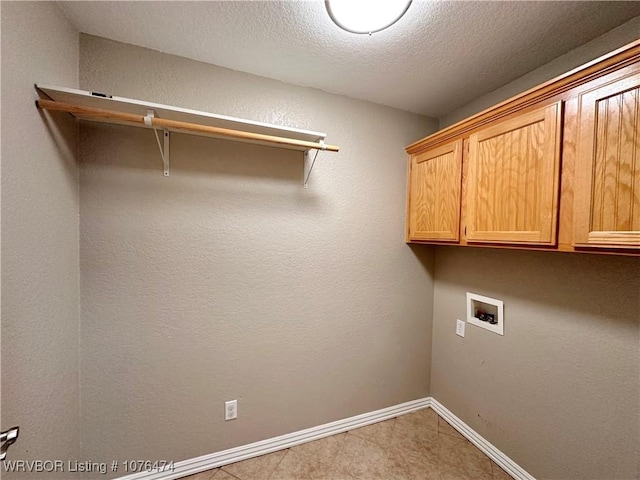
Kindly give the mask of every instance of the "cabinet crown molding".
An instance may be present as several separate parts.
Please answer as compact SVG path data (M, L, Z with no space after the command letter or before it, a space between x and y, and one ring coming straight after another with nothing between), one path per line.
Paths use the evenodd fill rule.
M406 152L411 155L416 154L467 133L490 122L494 121L581 85L634 63L640 61L640 39L629 44L533 88L489 108L420 140L406 147Z

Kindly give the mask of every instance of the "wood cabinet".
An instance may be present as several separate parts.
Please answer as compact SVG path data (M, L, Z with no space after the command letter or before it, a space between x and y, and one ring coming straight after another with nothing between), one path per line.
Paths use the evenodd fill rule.
M605 248L618 247L640 248L640 71L581 93L579 99L574 216L574 245Z
M558 102L514 117L482 129L471 135L469 140L468 169L466 180L467 191L466 204L467 211L466 238L468 242L480 242L551 245L556 243L557 208L560 158L561 103Z
M408 146L409 172L407 218L407 242L448 244L640 255L640 40L510 99Z
M414 156L411 160L409 178L408 240L458 241L460 226L460 207L462 152L462 139Z

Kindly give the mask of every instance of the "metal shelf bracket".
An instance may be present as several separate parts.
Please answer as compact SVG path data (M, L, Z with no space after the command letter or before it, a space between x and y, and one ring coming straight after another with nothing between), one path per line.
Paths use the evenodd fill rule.
M158 146L163 163L164 171L164 176L167 177L169 176L170 168L170 131L166 128L163 129L164 149L161 145L160 140L158 136L158 128L153 128L154 133L157 141ZM155 114L153 110L148 110L147 114L144 118L144 123L149 126L152 126L152 119L154 118Z
M323 140L319 140L320 145L321 145L320 149L316 149L316 151L312 161L310 161L310 150L305 150L304 155L304 177L303 188L308 189L308 184L309 178L320 150L326 150L326 145Z

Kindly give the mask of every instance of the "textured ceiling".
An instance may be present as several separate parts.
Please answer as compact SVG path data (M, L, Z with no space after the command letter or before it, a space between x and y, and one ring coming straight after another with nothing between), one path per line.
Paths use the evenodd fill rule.
M108 38L292 83L316 88L436 117L440 117L482 95L495 89L640 14L640 2L535 2L523 1L501 2L431 2L415 0L404 17L389 29L370 36L349 34L330 22L323 1L110 2L59 2L67 15L81 32Z

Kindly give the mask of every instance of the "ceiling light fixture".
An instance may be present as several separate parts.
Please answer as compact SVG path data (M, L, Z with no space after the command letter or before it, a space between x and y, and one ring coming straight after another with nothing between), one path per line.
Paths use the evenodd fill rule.
M397 22L405 13L413 0L326 0L325 4L329 15L336 25L349 32L357 34L371 34L385 29Z

